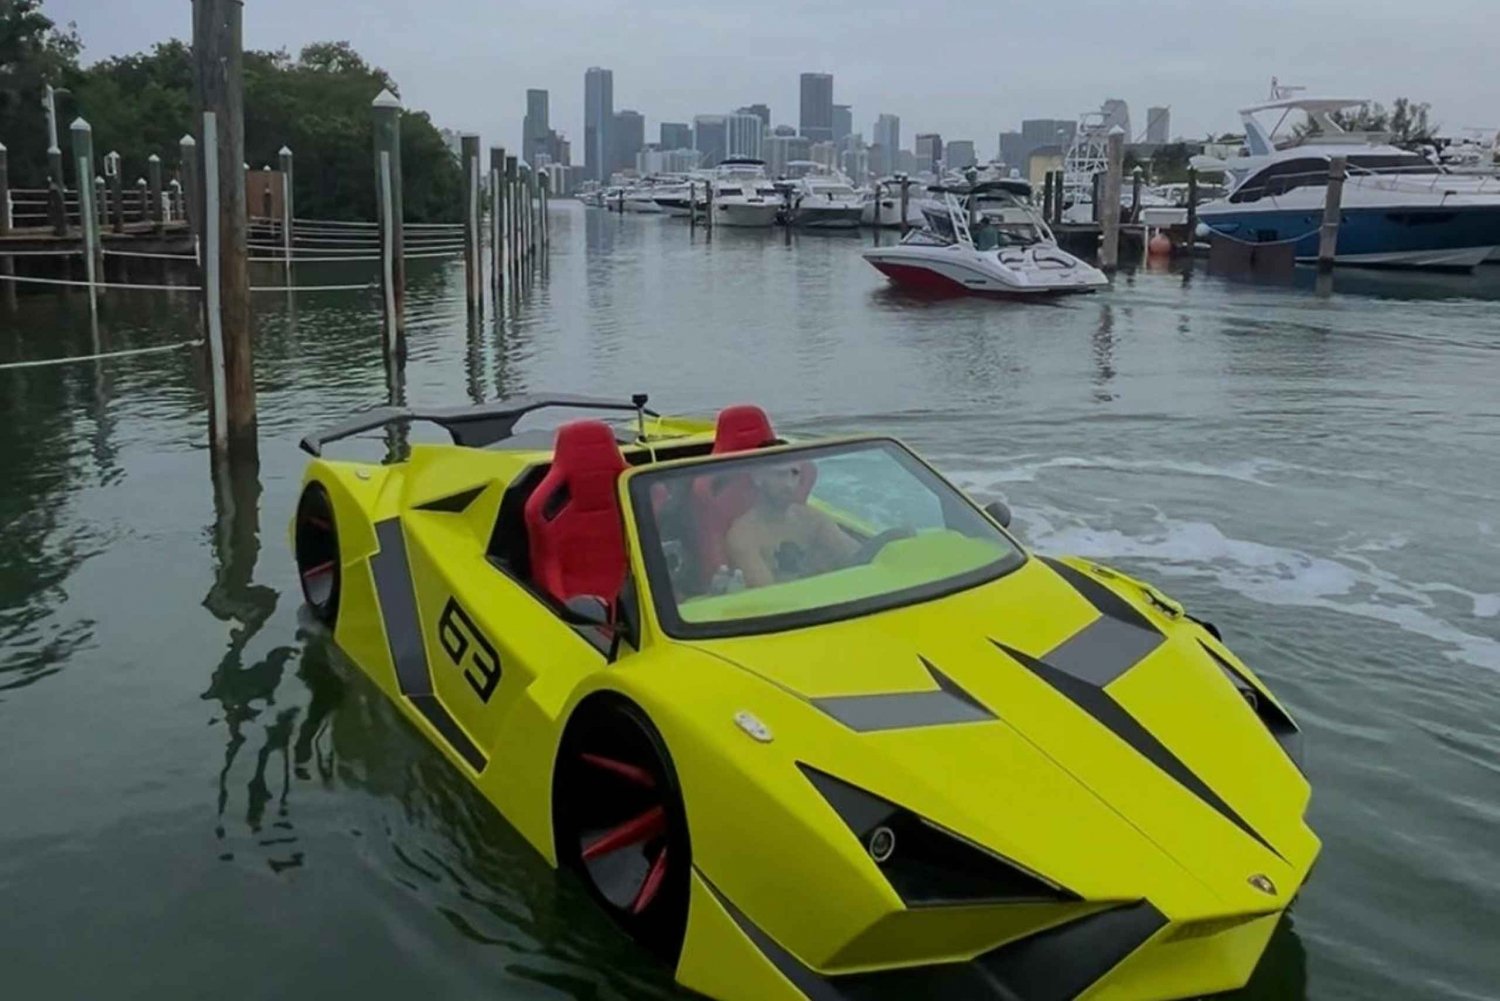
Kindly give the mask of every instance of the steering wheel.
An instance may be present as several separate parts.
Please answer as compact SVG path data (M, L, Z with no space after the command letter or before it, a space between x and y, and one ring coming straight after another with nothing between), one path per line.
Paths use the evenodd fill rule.
M883 532L864 541L853 556L853 565L860 565L870 563L889 543L914 536L914 531L908 527L898 527Z

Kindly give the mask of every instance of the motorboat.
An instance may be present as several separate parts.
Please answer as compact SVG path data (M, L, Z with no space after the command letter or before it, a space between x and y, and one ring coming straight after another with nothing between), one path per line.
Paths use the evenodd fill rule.
M774 225L783 206L782 195L766 174L764 160L745 157L734 157L723 160L714 170L710 183L712 193L711 206L713 226L764 228Z
M821 175L809 175L791 183L788 190L789 198L788 222L799 228L857 228L861 223L863 199L846 177L836 174Z
M863 197L861 216L861 225L883 228L902 228L921 227L925 222L918 202L926 193L926 185L899 175L876 181L871 189L867 189ZM906 210L903 217L901 192L903 181L907 184Z
M1221 160L1195 159L1200 169L1221 169L1229 179L1228 197L1199 205L1197 218L1208 231L1248 243L1294 243L1297 261L1315 261L1332 158L1341 157L1347 163L1335 260L1340 264L1468 270L1496 254L1500 244L1500 178L1453 173L1424 156L1393 146L1385 134L1347 130L1338 114L1369 103L1362 99L1287 96L1284 89L1274 100L1240 110L1246 130L1245 155ZM1283 136L1280 128L1298 112L1306 121ZM1269 128L1262 117L1280 116Z
M1105 274L1061 249L1047 224L1029 200L1030 184L1022 180L984 181L964 187L932 187L922 205L925 226L909 232L897 245L866 250L863 257L896 284L931 292L996 294L1029 298L1063 293L1092 291L1108 284Z

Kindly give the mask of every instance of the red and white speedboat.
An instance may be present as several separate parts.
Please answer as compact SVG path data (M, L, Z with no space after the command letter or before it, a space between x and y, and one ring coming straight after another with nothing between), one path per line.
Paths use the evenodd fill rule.
M931 198L922 205L926 226L909 232L897 245L866 250L864 257L893 282L909 288L938 292L994 294L1028 297L1092 291L1109 284L1102 272L1061 249L1047 225L1029 201L1030 187L1024 180L983 182L962 188L930 188Z

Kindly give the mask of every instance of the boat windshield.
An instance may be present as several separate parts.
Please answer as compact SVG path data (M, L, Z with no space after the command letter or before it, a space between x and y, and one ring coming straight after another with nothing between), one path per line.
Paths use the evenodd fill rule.
M886 439L742 455L639 473L630 478L630 496L658 618L669 635L687 638L766 632L828 622L929 599L993 579L1021 565L1026 557L1010 538L959 493L900 445Z

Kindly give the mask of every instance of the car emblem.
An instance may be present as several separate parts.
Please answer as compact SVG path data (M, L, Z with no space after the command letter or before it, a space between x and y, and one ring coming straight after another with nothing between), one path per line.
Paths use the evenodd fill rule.
M771 730L756 716L747 710L740 710L733 718L735 724L752 738L762 743L769 743L774 739Z
M1274 896L1277 892L1276 887L1272 880L1264 874L1257 873L1249 877L1247 881L1254 888L1266 894Z

